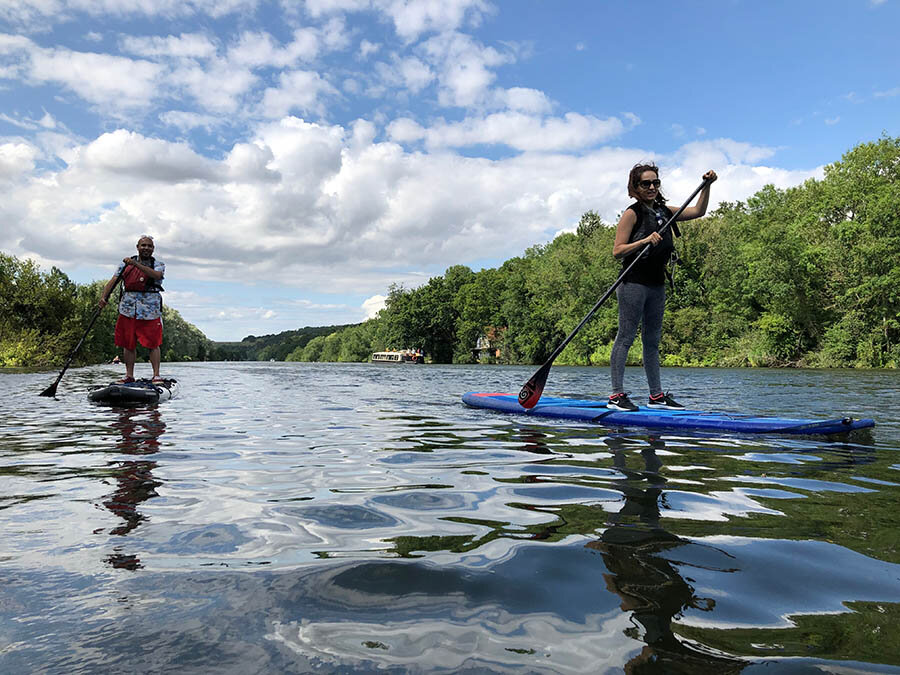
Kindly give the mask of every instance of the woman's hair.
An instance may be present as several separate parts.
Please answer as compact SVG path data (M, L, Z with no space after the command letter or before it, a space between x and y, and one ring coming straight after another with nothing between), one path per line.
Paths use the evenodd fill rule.
M633 166L629 174L628 185L628 195L635 199L640 199L637 192L638 184L641 179L642 172L651 171L655 173L659 177L659 169L655 164L649 163L640 163ZM659 188L655 200L656 204L664 205L667 201Z

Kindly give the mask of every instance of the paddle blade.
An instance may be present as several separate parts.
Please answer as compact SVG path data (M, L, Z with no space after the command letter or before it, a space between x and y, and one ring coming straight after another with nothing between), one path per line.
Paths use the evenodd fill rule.
M55 382L49 387L39 394L40 396L49 397L55 397L57 389L58 382L59 381Z
M545 386L549 371L548 367L542 367L522 388L518 395L518 402L523 408L530 409L534 407L540 399Z

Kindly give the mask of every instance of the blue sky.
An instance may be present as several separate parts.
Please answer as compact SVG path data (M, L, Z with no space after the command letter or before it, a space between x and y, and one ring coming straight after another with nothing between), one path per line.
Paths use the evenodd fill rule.
M79 282L108 277L142 232L152 233L167 267L167 302L213 339L229 340L306 326L358 322L378 310L391 282L413 287L453 265L493 266L574 227L585 210L594 209L610 224L629 202L623 185L630 165L648 158L659 163L668 197L678 203L711 167L719 173L712 201L744 199L769 182L785 188L815 176L857 143L900 134L900 60L895 52L900 15L897 0L646 2L514 0L20 0L0 5L0 250L61 268Z

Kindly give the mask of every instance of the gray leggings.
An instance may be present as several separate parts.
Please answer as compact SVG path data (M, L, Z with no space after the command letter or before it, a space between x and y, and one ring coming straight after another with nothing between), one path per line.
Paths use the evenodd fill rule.
M664 285L648 286L642 284L625 282L616 289L618 304L618 332L611 353L611 376L613 393L624 393L624 374L628 352L636 336L639 324L642 330L643 364L651 396L663 393L660 377L659 348L666 295Z

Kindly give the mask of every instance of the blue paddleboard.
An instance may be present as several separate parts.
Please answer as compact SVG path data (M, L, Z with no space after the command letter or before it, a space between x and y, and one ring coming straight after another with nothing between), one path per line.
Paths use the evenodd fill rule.
M874 420L845 418L823 420L764 417L741 414L708 412L693 410L671 410L642 407L637 411L626 412L608 409L605 401L542 397L536 406L530 410L520 407L516 394L468 392L461 397L465 404L474 407L535 417L543 417L583 421L609 426L638 427L653 429L681 430L713 432L722 431L745 433L814 434L837 434L874 426Z

